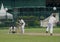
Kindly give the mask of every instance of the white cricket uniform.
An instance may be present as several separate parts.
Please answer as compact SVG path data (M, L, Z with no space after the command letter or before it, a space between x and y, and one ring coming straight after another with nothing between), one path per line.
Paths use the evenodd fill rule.
M21 19L20 22L22 24L21 27L21 33L25 33L24 32L25 23L23 19Z
M49 19L46 31L49 31L50 28L50 33L53 33L53 25L56 21L56 18L52 16L49 18Z
M13 28L12 25L9 29L10 34L12 32L16 32L16 27L14 26Z

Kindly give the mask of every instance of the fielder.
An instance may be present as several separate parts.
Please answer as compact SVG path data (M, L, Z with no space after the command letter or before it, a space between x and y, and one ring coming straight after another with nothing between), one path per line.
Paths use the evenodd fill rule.
M17 30L15 26L13 24L9 29L9 33L16 33L16 29Z
M24 34L24 31L25 23L23 19L22 19L20 20L19 21L19 26L20 24L19 28L21 29L21 33Z
M46 31L47 34L50 28L50 35L54 34L53 33L53 26L56 22L57 21L55 17L55 14L53 14L49 19Z

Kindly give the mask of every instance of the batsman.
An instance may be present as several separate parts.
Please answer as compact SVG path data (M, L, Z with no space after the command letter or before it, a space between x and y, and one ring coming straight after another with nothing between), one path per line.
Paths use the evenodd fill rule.
M22 19L20 20L19 21L19 28L21 29L21 33L24 34L24 31L25 23L23 19Z

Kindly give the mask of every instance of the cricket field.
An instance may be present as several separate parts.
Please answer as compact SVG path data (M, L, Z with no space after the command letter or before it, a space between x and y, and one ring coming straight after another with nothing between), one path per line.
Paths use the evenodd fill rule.
M22 35L19 31L15 34L9 33L9 29L5 29L7 27L4 27L4 29L1 27L0 28L1 28L3 29L0 29L0 42L60 42L60 28L54 28L54 32L52 36L50 36L50 33L46 33L48 34L44 33L46 32L46 28L25 28L25 33L23 34Z

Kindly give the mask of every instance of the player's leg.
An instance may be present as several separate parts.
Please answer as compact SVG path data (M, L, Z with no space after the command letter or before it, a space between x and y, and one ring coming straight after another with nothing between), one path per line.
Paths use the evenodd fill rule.
M22 33L22 26L20 26L19 29L20 33Z
M9 28L9 33L13 32L12 31L12 27Z
M49 22L46 29L46 33L48 33L49 29Z
M22 26L23 25L19 24L19 30L18 28L20 34L21 32L22 34Z
M24 35L24 26L22 26L22 32Z
M13 32L14 33L16 33L16 27L14 25L13 29L14 27Z
M53 33L53 24L51 24L50 31L50 35L54 34Z
M24 33L24 26L22 26L21 31L23 35Z

